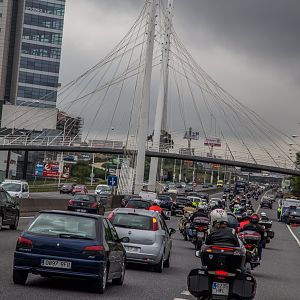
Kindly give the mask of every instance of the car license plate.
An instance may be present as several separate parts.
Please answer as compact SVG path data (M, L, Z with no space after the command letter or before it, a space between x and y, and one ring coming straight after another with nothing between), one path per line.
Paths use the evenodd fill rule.
M197 232L197 237L200 238L204 238L204 232Z
M42 259L41 262L41 266L53 268L70 269L71 269L72 263L67 261L51 260L46 259Z
M126 247L124 247L127 252L138 253L140 253L140 248L136 247L124 246Z
M78 212L86 213L88 211L85 209L76 209L77 213Z
M212 294L215 295L221 295L228 296L229 294L229 285L230 284L226 283L213 282L212 287Z

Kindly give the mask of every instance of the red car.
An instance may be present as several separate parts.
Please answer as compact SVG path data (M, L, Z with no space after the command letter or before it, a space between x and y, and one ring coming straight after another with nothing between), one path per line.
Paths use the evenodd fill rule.
M75 194L88 194L88 191L86 186L84 185L75 185L73 188L72 193L73 197Z

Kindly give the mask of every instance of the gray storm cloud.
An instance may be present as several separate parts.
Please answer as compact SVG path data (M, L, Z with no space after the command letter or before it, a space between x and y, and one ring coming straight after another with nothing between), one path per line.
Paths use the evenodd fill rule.
M298 111L300 107L299 99L300 91L299 83L300 75L300 41L299 37L300 29L300 2L296 0L228 0L224 1L210 0L175 0L175 15L174 22L176 30L182 40L201 66L226 89L248 106L252 108L269 121L289 134L300 132ZM143 5L144 0L69 0L67 4L61 75L61 82L66 83L98 61L117 44L131 26Z

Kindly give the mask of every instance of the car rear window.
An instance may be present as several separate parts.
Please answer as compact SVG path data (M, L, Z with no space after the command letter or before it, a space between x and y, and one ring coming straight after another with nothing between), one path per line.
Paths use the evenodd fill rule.
M74 200L79 201L88 201L95 202L95 197L92 195L75 195L74 198Z
M190 201L189 199L185 198L176 198L176 202L182 204L184 204Z
M136 208L147 209L152 205L148 202L139 200L129 200L127 204L127 207Z
M60 237L64 238L87 239L96 239L96 219L80 216L63 214L45 213L41 213L32 223L27 230L27 232L38 234Z
M133 229L142 230L152 230L152 218L153 217L134 214L120 214L120 213L115 215L112 221L112 222L115 227L120 227Z

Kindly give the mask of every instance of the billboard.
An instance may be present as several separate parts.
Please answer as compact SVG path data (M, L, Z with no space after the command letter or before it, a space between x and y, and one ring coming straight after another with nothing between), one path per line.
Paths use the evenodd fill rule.
M60 172L60 164L57 162L53 163L37 163L35 169L35 176L39 177L50 178L59 178ZM65 164L63 167L62 173L61 176L63 178L68 178L70 177L70 173L71 167L69 164Z
M206 146L215 147L221 147L221 142L220 138L206 138L204 141L204 145Z

